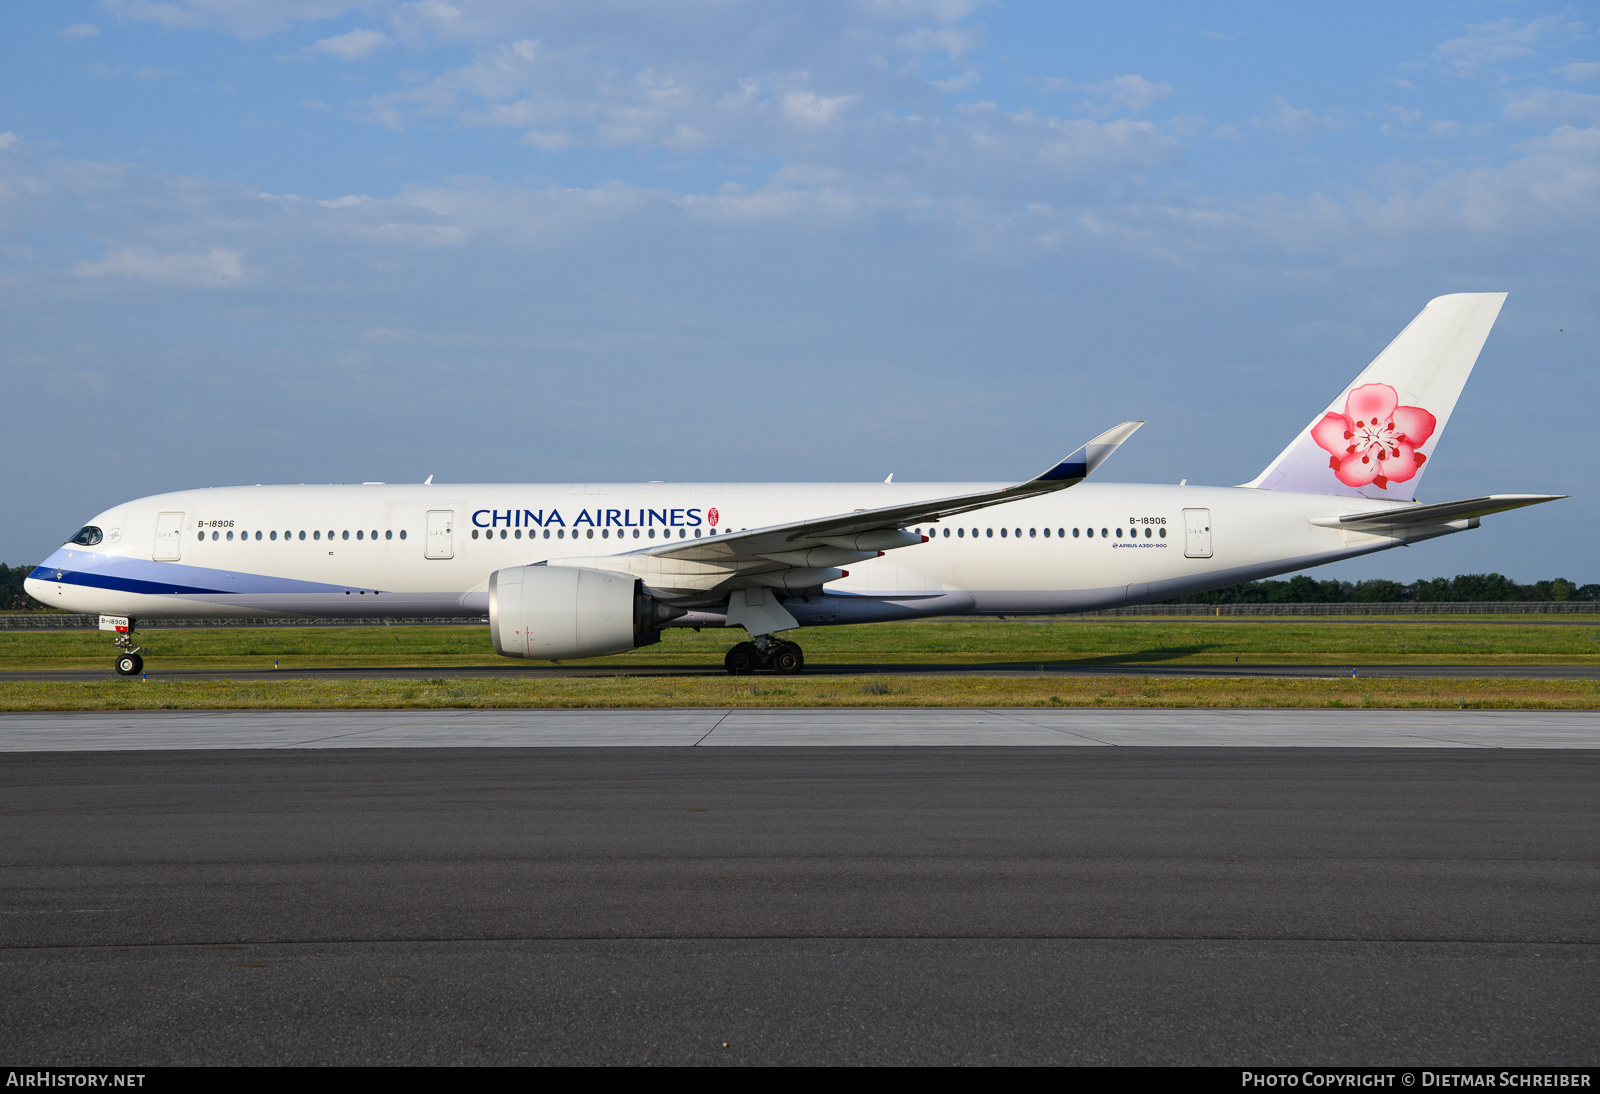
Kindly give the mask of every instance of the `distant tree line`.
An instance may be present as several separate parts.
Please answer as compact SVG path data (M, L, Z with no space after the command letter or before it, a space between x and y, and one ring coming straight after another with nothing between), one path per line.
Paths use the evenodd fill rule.
M1600 600L1600 584L1579 585L1563 577L1521 586L1499 573L1464 574L1451 578L1420 579L1409 584L1383 579L1372 579L1355 583L1332 580L1320 581L1302 574L1287 580L1268 580L1240 584L1172 600L1167 603L1200 604L1392 602L1451 602Z
M22 582L35 567L30 565L11 567L0 562L0 610L33 610L44 606L25 593Z

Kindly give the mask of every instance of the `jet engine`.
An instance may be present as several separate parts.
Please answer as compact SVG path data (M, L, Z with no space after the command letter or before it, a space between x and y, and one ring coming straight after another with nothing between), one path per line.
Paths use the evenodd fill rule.
M491 574L488 585L490 629L495 652L508 657L555 660L595 656L621 652L659 641L660 625L686 613L665 604L645 592L642 582L630 575L609 571L561 566L529 565L498 570Z

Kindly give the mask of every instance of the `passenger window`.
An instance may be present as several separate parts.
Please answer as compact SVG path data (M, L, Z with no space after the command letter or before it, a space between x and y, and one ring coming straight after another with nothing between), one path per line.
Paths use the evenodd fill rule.
M514 534L514 538L520 540L522 537L522 533L521 529L517 529Z
M371 535L371 539L375 541L378 537L378 530L372 530Z
M608 528L606 529L602 529L602 538L609 538L610 533Z
M269 539L272 541L276 541L278 537L278 534L275 530L270 532Z
M320 530L313 530L313 540L320 540L321 536Z
M561 539L565 537L565 529L557 529L557 538Z
M641 532L637 528L633 530L633 538L640 538Z
M356 535L357 540L364 540L364 532L361 530L357 530Z
M652 539L656 538L656 529L652 528L648 530L648 538Z
M1095 533L1092 528L1086 529L1086 534L1088 538L1093 538Z
M262 539L262 532L257 530L254 534L256 540L259 541ZM275 532L274 537L275 539Z
M1100 534L1102 538L1106 538L1110 535L1106 528L1101 528Z
M404 541L407 537L406 531L402 529L399 534L399 538Z
M1029 531L1029 538L1036 538L1036 529L1030 528ZM1048 538L1048 529L1045 529L1046 535Z
M944 538L950 538L950 530L947 526L943 531Z
M1072 531L1073 538L1079 538L1079 529L1075 527Z
M1147 527L1144 530L1144 538L1152 538L1152 532L1151 528Z
M306 532L302 529L298 534L298 539L302 541L306 540Z
M1007 529L1001 527L1000 533L1002 538L1006 538L1007 534Z
M480 534L478 529L474 528L470 534L472 539L476 540L480 538Z
M591 528L586 530L586 539L592 539L595 531Z
M231 530L226 533L226 540L231 542L234 538L234 534Z
M1065 530L1061 528L1058 528L1057 533L1059 538L1065 538ZM1073 533L1076 535L1076 528Z
M957 528L957 537L965 537L965 528Z
M205 533L202 531L198 533L198 539L202 542L205 538Z
M1015 536L1019 539L1022 535L1022 530L1018 527L1015 531Z
M386 541L393 540L393 533L392 529L390 530L385 530L384 537Z
M1119 526L1118 526L1115 533L1117 538L1123 538L1123 529Z
M342 538L347 541L350 537L350 534L348 530L345 530L342 534Z
M1166 538L1166 529L1164 526L1159 529L1159 533L1161 538Z

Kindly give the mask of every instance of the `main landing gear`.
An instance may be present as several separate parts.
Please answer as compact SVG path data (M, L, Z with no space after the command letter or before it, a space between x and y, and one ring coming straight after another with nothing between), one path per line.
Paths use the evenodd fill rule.
M748 642L741 642L728 651L725 657L725 667L730 674L738 676L751 674L761 667L781 674L797 675L803 671L804 659L801 647L796 643L777 639L769 635L761 635Z

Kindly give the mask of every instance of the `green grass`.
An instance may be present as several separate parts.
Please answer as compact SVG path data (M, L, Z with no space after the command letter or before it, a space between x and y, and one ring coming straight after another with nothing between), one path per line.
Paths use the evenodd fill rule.
M422 680L149 680L113 678L95 682L0 682L0 710L289 709L693 707L829 707L1182 708L1529 709L1600 710L1600 681L1415 679L1161 679L1135 678L830 676L814 678L639 677L622 674L609 677L428 679Z
M1335 618L1099 619L1033 623L1018 621L911 623L806 629L788 634L804 646L808 663L842 665L938 664L955 666L1006 663L1113 667L1132 664L1211 665L1234 663L1337 666L1458 664L1487 666L1600 663L1600 626L1535 626L1495 618L1488 624L1346 617ZM498 666L514 674L519 663L496 657L484 626L438 627L180 628L139 632L151 668L231 670L285 668ZM108 667L115 652L107 633L80 631L0 631L0 670ZM724 651L744 636L741 631L671 629L660 644L615 657L570 663L612 667L681 666L718 670Z

